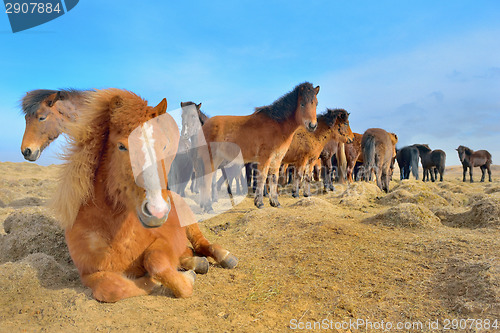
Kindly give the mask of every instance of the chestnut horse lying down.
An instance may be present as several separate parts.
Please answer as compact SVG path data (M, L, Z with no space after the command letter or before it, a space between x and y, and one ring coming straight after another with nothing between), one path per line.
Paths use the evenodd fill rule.
M353 139L353 135L349 125L348 117L349 113L342 109L327 109L326 112L317 117L318 124L318 128L312 133L300 127L295 134L288 150L281 163L295 166L294 171L294 183L292 191L293 197L299 197L299 185L304 178L304 184L303 193L305 197L310 196L310 183L312 176L313 166L317 161L324 147L328 141L333 140L344 143L350 143Z
M117 89L108 89L95 92L83 108L79 121L71 124L68 131L71 142L66 155L67 162L63 167L58 187L52 205L65 230L66 240L71 257L78 270L83 284L91 288L95 299L106 302L114 302L129 297L149 294L158 283L171 290L176 297L187 297L192 294L195 274L192 270L183 272L177 271L181 267L192 269L197 264L192 252L187 246L186 232L192 238L195 251L214 256L218 262L231 261L231 255L220 247L209 244L197 228L188 230L184 226L195 222L194 215L180 196L167 190L168 170L177 150L179 135L177 126L171 117L165 113L167 104L165 99L153 108L138 96L130 92ZM138 133L140 140L131 142L131 133ZM133 166L143 172L134 178Z
M361 143L364 163L364 175L365 181L369 181L372 172L375 172L377 185L379 188L387 193L389 189L389 184L391 176L391 166L396 155L395 147L398 140L397 136L393 133L389 133L382 129L378 128L369 128L363 135Z
M467 147L463 146L459 146L456 150L457 150L459 158L463 166L463 183L466 179L467 168L469 168L470 182L473 182L473 167L480 167L482 173L481 182L484 182L485 176L485 171L488 170L489 181L492 182L491 173L492 156L488 151L484 150L473 151L473 150Z

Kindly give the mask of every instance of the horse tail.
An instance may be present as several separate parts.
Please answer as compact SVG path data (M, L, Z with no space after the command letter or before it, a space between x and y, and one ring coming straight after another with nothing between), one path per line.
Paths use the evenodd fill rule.
M416 180L418 180L419 179L418 166L419 155L418 152L412 152L411 157L411 169L412 173Z
M492 156L488 151L487 154L487 161L490 165L493 164L492 160Z
M346 175L347 165L347 161L345 151L345 144L343 143L339 143L338 150L338 156L337 160L338 166L338 170L339 182L343 184Z
M369 181L371 174L372 169L374 169L375 165L375 138L372 136L367 136L363 149L362 154L363 152L364 167L365 173L364 178L365 176L365 181Z

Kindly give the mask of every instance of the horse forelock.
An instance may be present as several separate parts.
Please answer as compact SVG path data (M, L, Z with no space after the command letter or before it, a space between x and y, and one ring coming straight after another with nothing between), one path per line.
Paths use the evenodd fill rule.
M323 121L330 127L334 125L337 119L339 119L343 122L347 122L348 120L348 113L346 110L342 109L328 109L323 113L317 116L318 120L319 121Z
M61 99L69 98L75 96L81 96L90 91L86 90L79 90L71 88L66 89L55 90L43 89L38 89L27 92L25 96L20 100L20 104L22 112L26 115L31 116L35 115L39 109L41 104L51 95L59 91L61 95Z
M298 98L301 97L302 102L306 104L311 103L314 99L316 95L316 91L311 83L307 82L298 85L291 91L276 100L276 101L269 105L255 108L255 113L261 113L265 114L272 119L279 122L283 121L287 119L294 114L297 108Z

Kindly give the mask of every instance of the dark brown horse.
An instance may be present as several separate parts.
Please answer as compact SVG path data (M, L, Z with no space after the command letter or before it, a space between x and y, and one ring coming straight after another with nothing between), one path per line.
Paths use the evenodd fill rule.
M203 166L196 170L205 170L205 175L217 169L224 159L228 156L234 155L234 151L227 151L224 147L232 147L217 145L219 149L213 150L214 143L226 142L235 144L240 149L245 163L258 162L258 168L257 185L254 202L256 207L263 208L263 193L266 177L270 175L270 204L276 207L280 206L278 199L277 186L278 175L282 159L286 153L296 131L301 126L312 132L317 128L316 109L319 86L314 87L309 81L296 86L293 90L277 100L271 105L257 108L253 114L246 116L216 116L209 119L203 127L204 139L209 144L210 156L202 156ZM210 177L205 176L201 192L201 205L207 212L212 210L210 191Z
M438 149L436 150L431 150L427 144L416 144L412 145L419 150L419 153L423 170L423 181L429 181L429 174L432 182L438 179L435 173L433 168L435 168L440 175L440 181L443 181L443 177L445 168L446 158L446 153L443 151Z
M481 182L484 182L485 176L485 171L488 170L489 181L492 182L491 173L492 156L487 150L482 150L474 151L467 147L461 145L455 150L457 150L459 158L463 166L463 182L467 181L466 180L466 176L467 168L469 168L470 182L473 182L473 167L480 167L482 173Z
M382 129L378 128L372 128L365 131L362 138L361 144L364 162L364 177L367 182L370 178L373 171L376 177L377 185L379 188L387 193L389 189L389 184L392 173L391 170L394 159L396 155L395 147L398 140L397 136L393 133L389 133Z
M22 110L25 115L26 127L21 146L21 151L25 159L29 161L36 161L40 156L43 150L62 133L65 131L66 124L74 121L84 103L87 96L93 92L69 89L65 90L53 90L39 89L27 92L21 101Z
M353 173L357 162L359 163L363 163L363 158L361 146L362 134L354 133L354 141L345 145L345 150L347 165L347 182L353 182Z
M288 150L281 163L295 166L294 171L294 184L292 194L295 198L299 196L299 186L303 178L305 183L303 192L305 197L310 196L310 183L312 176L313 166L317 161L325 145L331 140L338 142L347 143L352 141L354 137L349 125L349 113L343 109L327 109L326 112L318 116L318 127L315 132L310 132L305 129L299 128L295 134Z

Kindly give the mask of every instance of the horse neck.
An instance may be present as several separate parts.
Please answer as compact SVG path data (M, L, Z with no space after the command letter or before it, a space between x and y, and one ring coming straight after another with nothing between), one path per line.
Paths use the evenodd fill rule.
M318 143L324 146L328 142L331 140L335 140L338 141L336 137L333 137L334 131L335 131L335 127L331 127L322 121L318 121L318 126L317 128L312 134Z
M68 94L66 100L59 101L57 109L60 114L69 121L75 121L84 105L87 93L83 92L74 92Z

